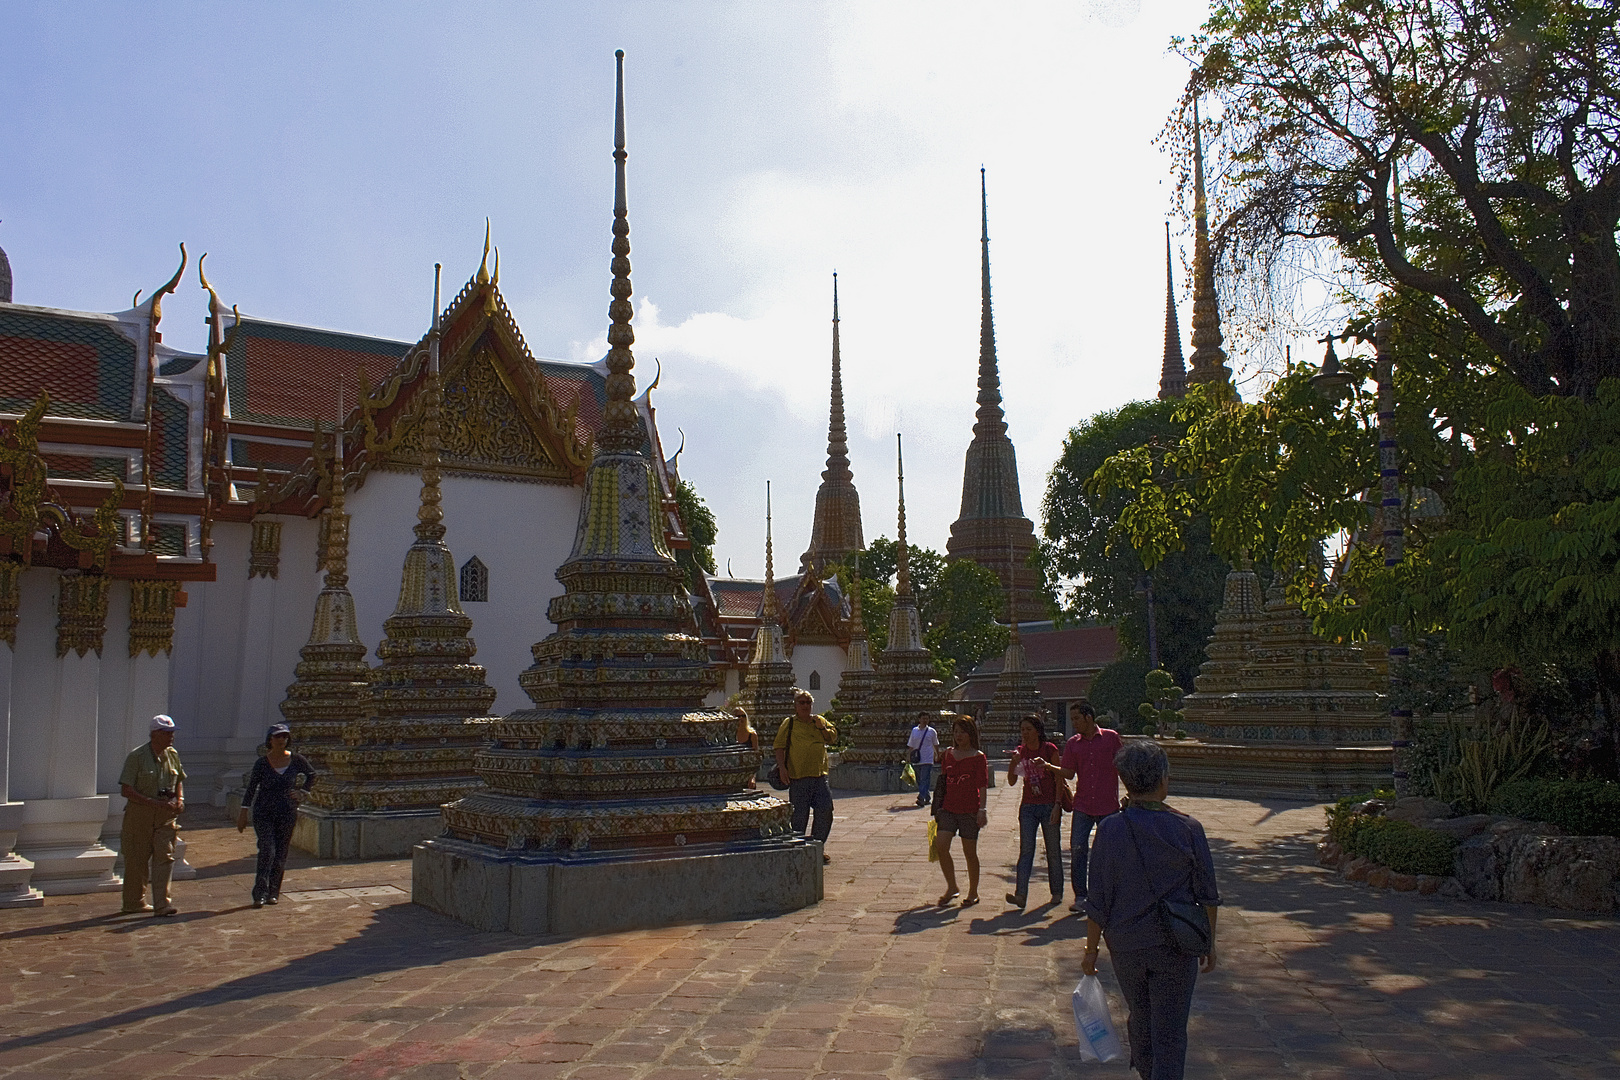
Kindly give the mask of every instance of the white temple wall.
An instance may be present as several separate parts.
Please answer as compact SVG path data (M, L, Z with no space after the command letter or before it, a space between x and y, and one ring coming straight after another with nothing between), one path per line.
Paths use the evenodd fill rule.
M16 854L14 850L23 821L24 804L10 798L11 715L14 652L11 647L0 644L0 907L35 906L43 902L41 894L31 886L32 862Z
M10 797L25 802L16 850L35 864L31 883L48 895L97 891L120 886L111 869L116 855L98 841L109 811L109 799L98 791L97 777L100 674L101 658L93 651L56 656L58 571L32 567L21 574L17 647L13 658ZM127 599L121 611L109 605L109 620L128 621Z
M143 651L136 657L129 656L128 616L131 588L129 581L114 581L101 660L97 761L98 793L109 796L109 811L102 833L105 842L114 847L122 825L125 803L118 781L128 752L149 741L151 716L169 712L171 654L160 652L156 658ZM189 775L194 767L186 750L186 731L177 731L176 745L180 750Z
M476 555L489 570L489 601L464 603L463 610L474 620L471 634L479 649L474 661L486 667L488 683L499 692L492 711L498 716L533 705L518 683L518 675L534 662L529 648L555 630L546 613L549 600L563 592L554 572L572 553L583 489L573 486L493 480L444 472L442 498L447 543L459 568ZM362 487L348 495L347 508L351 516L349 571L360 632L375 664L375 650L383 635L383 624L397 604L404 554L413 541L421 484L418 474L373 470Z
M795 685L808 691L814 699L814 710L819 713L825 712L836 694L841 676L847 661L845 651L837 644L799 644L794 647L790 660L794 671ZM819 674L819 689L812 686L811 673Z

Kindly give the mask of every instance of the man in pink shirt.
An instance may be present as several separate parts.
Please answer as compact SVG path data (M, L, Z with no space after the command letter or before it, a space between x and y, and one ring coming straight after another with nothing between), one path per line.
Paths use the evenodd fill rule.
M1060 762L1064 780L1077 779L1071 830L1071 887L1075 902L1070 905L1070 912L1078 912L1080 902L1087 894L1087 866L1090 836L1096 823L1119 810L1119 779L1114 760L1124 742L1115 730L1098 728L1094 710L1089 701L1081 700L1070 704L1070 719L1075 732L1065 743Z

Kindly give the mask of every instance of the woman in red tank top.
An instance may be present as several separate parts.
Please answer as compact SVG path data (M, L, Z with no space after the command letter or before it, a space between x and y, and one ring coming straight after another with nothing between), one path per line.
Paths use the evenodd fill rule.
M954 864L949 849L952 836L960 833L968 875L969 891L961 906L969 907L979 903L978 888L980 865L977 853L977 838L987 820L986 801L989 775L987 757L980 749L977 725L970 717L958 716L953 727L954 745L943 754L941 762L945 793L935 813L938 828L935 846L947 888L939 900L940 906L947 905L958 893Z

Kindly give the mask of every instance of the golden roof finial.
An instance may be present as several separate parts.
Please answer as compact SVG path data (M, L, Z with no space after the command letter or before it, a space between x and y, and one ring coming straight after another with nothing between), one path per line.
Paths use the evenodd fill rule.
M330 475L330 494L327 511L328 517L328 545L325 568L325 588L344 588L347 584L348 522L345 507L344 473L341 445L341 419L333 430L333 459Z
M771 483L768 479L766 485L766 532L765 555L765 577L764 594L762 602L762 618L773 623L777 619L778 611L775 593L772 533Z
M897 599L908 600L912 597L912 592L909 571L903 481L903 450L901 433L897 433L897 476L898 488L897 541Z
M1226 363L1227 355L1224 351L1210 242L1200 119L1195 96L1192 101L1194 150L1195 218L1193 331L1192 336L1194 351L1190 359L1191 370L1186 378L1189 383L1230 382L1232 372Z
M488 270L488 264L491 245L491 230L490 219L486 216L486 234L484 242L483 256L479 270L476 276L476 282L481 285L490 283L491 279Z
M629 232L627 210L623 75L623 50L617 50L616 56L616 88L614 141L615 189L612 230L613 234L609 315L606 396L603 425L598 440L599 447L608 452L635 452L642 440L637 428L638 415L633 402L635 383L633 374L634 358L631 349L635 336L630 324L633 316Z
M442 391L439 366L440 322L439 299L439 263L435 265L434 311L429 343L429 365L423 389L424 399L422 425L422 484L417 524L413 529L419 541L438 542L447 532L442 522L440 456L442 434L441 419Z
M1183 355L1173 283L1173 267L1170 225L1168 219L1165 223L1166 243L1166 280L1167 284L1164 349L1158 398L1163 399L1184 397L1186 388L1186 367Z

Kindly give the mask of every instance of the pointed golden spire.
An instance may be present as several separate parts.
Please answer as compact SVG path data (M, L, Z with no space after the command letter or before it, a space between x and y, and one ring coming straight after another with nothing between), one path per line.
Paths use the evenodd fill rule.
M771 482L767 479L766 488L766 529L765 552L765 574L764 595L762 601L762 619L771 622L777 621L778 611L775 590L772 533Z
M422 542L438 542L445 534L441 501L442 391L439 366L440 357L439 264L435 264L434 313L430 336L428 370L423 389L424 399L422 425L422 483L415 535Z
M1194 166L1195 198L1194 294L1191 369L1187 377L1187 383L1230 382L1232 372L1226 363L1227 355L1223 350L1218 301L1213 277L1214 271L1210 244L1200 120L1196 96L1193 101Z
M800 572L820 572L827 566L864 547L859 498L854 486L848 451L848 441L842 385L837 272L833 273L833 289L831 385L826 467L817 493L810 546L801 557Z
M897 600L908 602L912 599L912 592L909 571L903 481L903 447L901 434L897 432L897 473L898 495L897 530Z
M1158 398L1164 399L1185 397L1186 388L1186 368L1183 354L1174 294L1172 249L1170 234L1170 223L1166 220L1166 303L1164 349Z
M981 348L979 361L977 409L975 431L976 437L982 433L1004 436L1007 430L1000 389L999 372L992 313L988 229L987 195L985 169L981 166Z
M635 336L630 324L633 316L629 233L627 213L623 77L623 50L617 50L614 153L615 169L615 196L613 213L612 276L609 316L606 397L603 426L597 442L607 452L635 452L643 438L637 428L637 413L633 402L635 383L633 374L634 358L631 349Z
M347 582L348 530L348 517L345 512L344 472L340 417L333 431L333 457L331 466L330 493L328 508L329 521L327 537L328 541L325 569L325 589L346 589Z
M491 245L491 230L490 219L486 216L486 234L484 242L483 257L480 267L475 279L478 284L487 284L491 281L488 269L488 264Z

